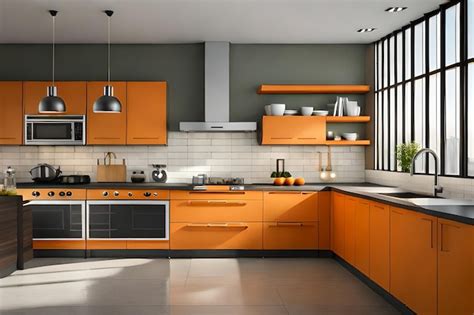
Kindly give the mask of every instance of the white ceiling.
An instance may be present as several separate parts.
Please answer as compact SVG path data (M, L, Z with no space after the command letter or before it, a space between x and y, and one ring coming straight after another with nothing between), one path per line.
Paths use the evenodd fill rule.
M112 21L112 43L187 43L207 41L229 41L235 43L369 43L437 8L444 0L0 0L0 43L51 43L51 19L47 10L54 9L60 11L57 17L57 41L63 43L106 43L106 16L101 11L105 9L111 9L115 11ZM383 11L390 6L407 6L408 10L395 14ZM355 32L358 28L376 27L376 32L363 34Z

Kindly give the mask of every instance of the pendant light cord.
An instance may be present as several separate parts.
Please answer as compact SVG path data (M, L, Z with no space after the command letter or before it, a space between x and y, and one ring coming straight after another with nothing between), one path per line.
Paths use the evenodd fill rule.
M110 30L111 18L112 17L108 16L108 85L110 85Z
M53 42L52 47L53 45L52 58L52 86L55 86L55 15L53 15Z

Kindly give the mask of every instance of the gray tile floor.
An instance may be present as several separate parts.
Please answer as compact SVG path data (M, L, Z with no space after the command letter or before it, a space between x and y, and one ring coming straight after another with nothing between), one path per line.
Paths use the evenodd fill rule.
M399 314L396 310L384 300L332 259L125 259L56 259L42 258L29 262L26 269L0 280L0 314L99 314L103 315L114 314L258 314L332 314Z

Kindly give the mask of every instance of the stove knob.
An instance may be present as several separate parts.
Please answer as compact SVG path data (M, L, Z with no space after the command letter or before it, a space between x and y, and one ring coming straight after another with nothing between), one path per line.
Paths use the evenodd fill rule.
M158 195L157 191L156 193L155 191L153 194L154 197L157 197Z
M64 191L60 191L62 192L59 192L59 196L64 197L66 195Z
M106 197L110 194L106 191L105 191L101 194L105 197Z
M132 192L128 192L128 196L131 197L133 196Z
M33 191L32 194L32 196L37 197L41 196L40 195L40 192L36 191Z
M144 195L146 197L150 197L151 195L151 193L149 192L145 192Z
M53 191L49 191L48 194L49 197L53 197L55 194L55 192Z
M118 197L119 196L119 192L117 191L116 191L113 193L115 197Z
M66 193L66 197L67 195L68 197L72 196L72 192L71 191L67 191Z

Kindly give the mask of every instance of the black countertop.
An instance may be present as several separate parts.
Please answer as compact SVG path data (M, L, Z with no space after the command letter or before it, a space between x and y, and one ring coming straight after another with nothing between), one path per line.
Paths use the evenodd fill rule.
M404 190L393 187L383 186L370 183L318 183L316 184L307 184L303 186L276 186L269 184L251 184L243 185L247 191L335 191L399 207L467 224L474 225L474 201L466 201L447 199L435 199L431 198L413 199L404 199L391 197L380 194L386 192L404 192ZM158 189L181 190L193 190L193 184L184 183L96 183L72 185L52 184L41 184L30 182L32 183L19 183L17 188L41 188L92 189Z

